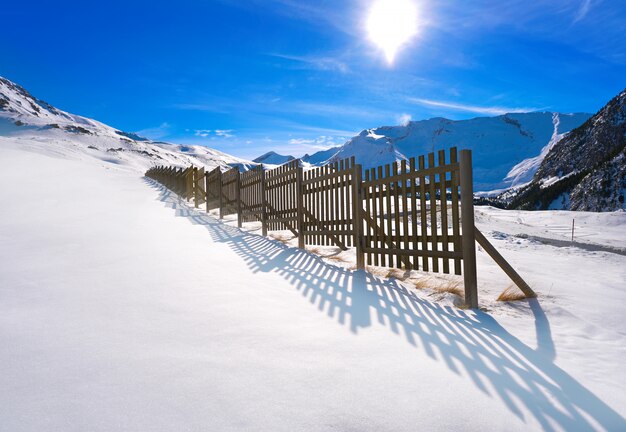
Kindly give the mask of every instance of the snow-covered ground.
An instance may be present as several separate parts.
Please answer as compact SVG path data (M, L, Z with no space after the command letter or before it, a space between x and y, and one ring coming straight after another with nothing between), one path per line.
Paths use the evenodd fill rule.
M622 365L626 352L626 255L562 244L550 245L534 237L565 237L573 216L581 230L576 240L624 249L625 213L591 214L506 212L488 208L477 208L478 226L539 294L538 300L509 303L495 302L495 297L511 283L479 248L479 292L482 311L455 308L453 297L395 279L384 279L258 235L251 225L242 230L193 209L129 167L78 154L70 156L37 140L2 138L0 150L0 431L356 430L626 430L626 373Z

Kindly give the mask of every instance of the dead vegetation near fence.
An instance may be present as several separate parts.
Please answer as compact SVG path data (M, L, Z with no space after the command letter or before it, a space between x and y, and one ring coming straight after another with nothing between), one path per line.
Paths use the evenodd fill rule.
M280 233L272 233L268 235L270 236L269 237L282 243L286 245L290 245L291 244L289 243L298 238L292 235L287 235Z
M438 293L442 293L440 294L447 293L452 294L462 298L464 294L463 290L463 286L461 281L450 281L444 284L434 287L434 290Z
M510 285L498 296L497 301L506 302L518 301L527 299L528 297L523 293L514 285Z

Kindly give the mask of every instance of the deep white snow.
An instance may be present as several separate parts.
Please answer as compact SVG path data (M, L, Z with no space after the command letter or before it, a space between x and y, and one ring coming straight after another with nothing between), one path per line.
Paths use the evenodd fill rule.
M539 293L539 299L506 304L493 301L510 282L479 248L479 292L482 311L455 308L452 297L348 268L257 234L250 226L239 229L192 208L127 165L110 163L43 140L0 137L0 372L0 431L140 431L319 430L392 431L439 430L626 430L625 311L626 256L620 253L585 249L581 245L547 244L530 236L565 237L569 213L506 212L488 208L477 209L477 224ZM599 215L575 212L582 229L576 241L621 248L626 244L624 212Z

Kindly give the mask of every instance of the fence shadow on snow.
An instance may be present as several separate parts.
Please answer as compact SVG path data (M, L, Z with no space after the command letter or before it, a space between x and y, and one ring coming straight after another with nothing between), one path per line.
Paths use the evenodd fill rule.
M372 319L405 338L407 342L434 359L445 362L448 368L459 375L467 375L480 390L489 395L499 397L513 414L523 420L524 414L520 408L527 409L545 430L584 430L591 429L626 430L626 420L554 363L555 351L550 332L550 325L537 299L528 299L535 318L538 348L533 349L508 332L493 317L479 310L466 311L424 300L394 280L381 279L361 270L353 271L327 263L317 256L298 248L289 247L277 241L234 227L189 207L184 200L153 180L145 179L148 184L159 192L159 200L192 223L205 226L213 241L228 244L253 272L276 272L291 283L313 306L355 334L372 325Z

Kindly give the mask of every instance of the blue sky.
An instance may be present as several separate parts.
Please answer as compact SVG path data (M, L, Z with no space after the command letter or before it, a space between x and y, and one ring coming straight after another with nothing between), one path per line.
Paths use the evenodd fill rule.
M546 110L568 112L595 112L626 86L626 0L529 0L486 1L414 0L418 13L418 34L401 48L392 66L368 38L365 23L373 0L334 1L276 0L136 1L78 2L27 0L5 4L0 9L3 37L0 46L0 74L24 86L35 95L64 110L91 117L118 128L177 143L202 144L250 159L270 150L300 156L341 142L363 129L440 116L461 119L513 111Z

